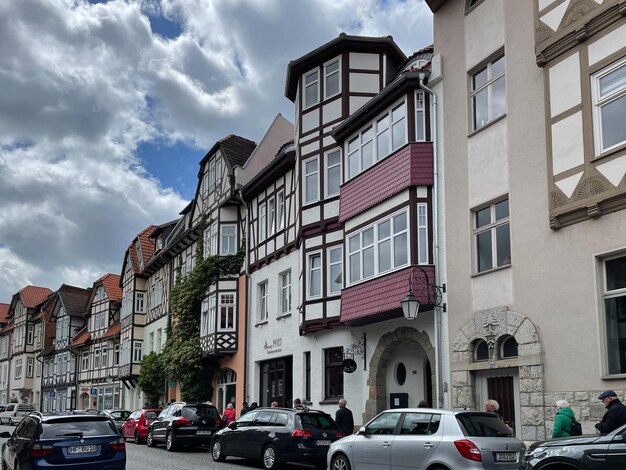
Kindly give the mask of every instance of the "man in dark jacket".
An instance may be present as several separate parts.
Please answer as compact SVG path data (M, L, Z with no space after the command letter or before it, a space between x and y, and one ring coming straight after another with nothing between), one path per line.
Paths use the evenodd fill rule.
M626 424L626 406L618 399L615 391L611 390L607 390L599 395L598 399L602 401L607 410L602 419L602 420L595 425L596 429L602 434L606 434L611 432L623 425Z
M345 436L353 434L354 428L354 424L352 412L346 407L347 401L344 399L340 399L338 403L339 408L336 412L335 420L337 425L339 429Z

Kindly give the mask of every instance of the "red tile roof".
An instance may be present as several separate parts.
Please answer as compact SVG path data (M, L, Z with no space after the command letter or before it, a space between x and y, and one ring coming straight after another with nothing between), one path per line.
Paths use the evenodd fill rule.
M7 318L6 318L8 314L10 305L8 304L0 303L0 323L5 323L7 322Z
M151 225L141 232L138 235L128 247L128 252L131 258L134 272L137 274L141 273L155 251L155 239L151 238L151 236L159 227ZM139 260L136 245L139 243L143 260Z
M49 295L53 294L51 290L47 288L34 286L27 286L19 291L20 298L25 307L29 308L33 308L46 299Z
M120 287L120 276L118 275L109 273L105 275L96 281L95 280L94 286L99 283L103 283L102 284L110 301L121 301L123 296L122 290Z
M119 334L121 330L121 325L118 321L109 327L109 329L100 337L103 338L107 338L112 337Z
M411 186L433 184L433 154L432 143L412 143L403 147L394 154L379 162L373 167L344 184L341 189L339 221L343 222L374 206Z
M400 302L406 297L409 287L408 282L412 268L411 267L342 290L340 320L344 323L361 319L373 315L400 309ZM418 287L424 285L423 274L415 272L414 277L414 293L423 304L427 302L427 292ZM434 266L422 266L428 274L430 282L435 280Z
M80 330L79 330L72 340L72 345L76 346L80 346L86 344L90 339L90 335L87 329L87 325L86 325Z

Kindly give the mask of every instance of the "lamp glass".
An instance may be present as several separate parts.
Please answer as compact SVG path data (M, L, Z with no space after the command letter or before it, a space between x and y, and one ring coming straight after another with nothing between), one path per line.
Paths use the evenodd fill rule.
M410 290L405 298L401 302L403 312L405 319L409 320L413 320L417 318L420 303L416 296Z

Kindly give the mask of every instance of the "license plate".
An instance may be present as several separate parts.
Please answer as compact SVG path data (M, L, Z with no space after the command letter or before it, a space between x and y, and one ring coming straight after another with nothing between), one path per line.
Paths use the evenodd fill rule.
M97 452L97 446L95 445L87 445L83 446L79 446L69 447L68 450L68 454L80 454L93 453Z
M316 443L317 446L329 446L331 445L331 441L329 440L317 440Z
M199 435L211 435L212 433L212 431L208 430L198 430L196 434Z
M495 461L502 462L513 462L517 461L517 453L513 452L499 452L495 453Z

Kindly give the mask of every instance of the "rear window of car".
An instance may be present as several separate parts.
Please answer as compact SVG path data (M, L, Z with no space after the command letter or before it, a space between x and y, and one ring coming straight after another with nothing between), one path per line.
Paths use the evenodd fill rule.
M114 411L110 413L113 418L114 419L118 420L122 419L126 419L130 416L131 412L129 411Z
M157 415L157 412L151 411L147 411L149 412L144 412L144 415L145 419L156 419Z
M307 428L307 427L319 429L336 429L336 425L334 421L330 415L320 414L311 414L299 413L298 416L302 424L303 428Z
M35 410L35 406L33 405L18 405L17 409L19 410L17 411L33 411Z
M55 439L61 437L84 436L82 437L93 436L117 435L118 433L113 423L107 419L77 419L73 417L69 418L63 418L42 422L42 439Z
M508 437L513 436L513 432L497 415L479 414L457 414L456 417L465 435L471 437Z
M199 406L184 406L182 409L182 416L191 419L199 417L208 417L218 419L220 418L218 411L215 407L197 405Z

